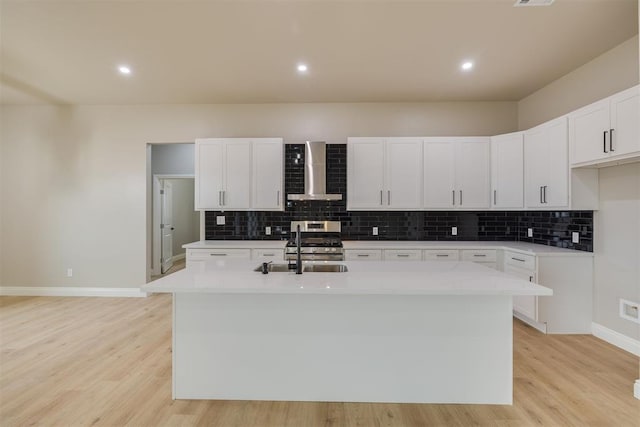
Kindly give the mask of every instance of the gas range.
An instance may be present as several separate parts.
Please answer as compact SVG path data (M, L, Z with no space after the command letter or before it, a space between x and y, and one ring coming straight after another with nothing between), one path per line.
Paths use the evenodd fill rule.
M344 252L342 242L340 238L341 225L339 221L291 221L291 239L286 243L285 256L287 260L296 260L297 249L296 244L296 234L297 226L300 225L301 237L301 259L304 261L316 260L314 261L340 261L344 260Z

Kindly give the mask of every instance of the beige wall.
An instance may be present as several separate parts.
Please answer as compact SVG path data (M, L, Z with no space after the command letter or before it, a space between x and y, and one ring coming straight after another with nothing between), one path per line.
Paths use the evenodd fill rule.
M524 130L546 121L570 112L578 108L617 92L639 84L639 62L638 35L632 38L534 93L518 102L518 125L520 130Z
M300 142L310 138L342 143L348 136L373 135L489 135L514 131L517 126L516 104L511 102L471 103L291 104L229 105L113 106L87 106L65 107L43 106L2 106L0 112L0 138L2 206L0 232L3 265L1 282L3 286L76 286L135 287L145 283L147 256L147 143L188 142L198 137L217 136L283 136L286 142ZM66 268L74 268L74 277L66 278Z
M594 214L594 322L635 339L640 339L640 329L637 324L620 318L618 312L619 298L640 301L640 195L640 164L606 167L599 171L600 199L600 209ZM640 79L638 37L636 36L536 92L518 103L519 129L525 129L637 84Z

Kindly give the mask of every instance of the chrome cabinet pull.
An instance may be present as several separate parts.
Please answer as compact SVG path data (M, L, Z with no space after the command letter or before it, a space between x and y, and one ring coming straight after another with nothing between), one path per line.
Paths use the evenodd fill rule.
M371 255L367 254L357 254L357 257L368 257Z
M280 190L277 190L277 205L279 208L280 204Z
M390 198L390 190L388 190L388 205L392 204L391 203Z
M610 133L609 142L610 152L614 152L613 144L614 130L613 128L610 129Z
M456 206L455 205L455 190L452 190L452 205Z
M383 203L383 190L380 190L380 205L384 204Z
M459 204L461 205L463 204L462 191L463 190L458 191L460 192L460 199Z
M523 259L513 257L510 259L521 262L525 262L525 260Z
M533 278L533 276L529 276L529 282L532 282Z
M397 254L396 256L400 258L407 258L411 255L407 254Z
M472 256L477 257L486 257L486 254L475 254Z
M540 186L539 189L540 201L541 205L543 203L542 188L544 187Z
M227 256L227 254L225 253L210 253L210 256Z
M271 253L264 253L263 256L268 257L272 257L276 255L272 253Z
M219 191L219 206L222 206L222 191Z
M222 192L222 203L224 207L226 204L225 200L226 196L226 192L224 189Z
M606 148L606 139L607 131L604 131L603 134L603 151L604 153L608 153L608 152Z
M496 195L497 191L498 190L495 190L493 191L494 201L494 205L498 203L496 201L497 199Z
M543 203L547 204L547 196L546 192L547 186L545 186L547 185L543 186Z
M449 257L449 255L447 254L436 254L436 257Z

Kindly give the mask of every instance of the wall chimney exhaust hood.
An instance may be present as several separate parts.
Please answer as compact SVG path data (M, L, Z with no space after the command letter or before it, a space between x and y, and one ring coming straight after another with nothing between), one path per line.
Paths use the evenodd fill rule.
M289 200L342 200L342 194L326 194L326 142L322 141L307 141L305 144L305 194L289 194L287 198Z

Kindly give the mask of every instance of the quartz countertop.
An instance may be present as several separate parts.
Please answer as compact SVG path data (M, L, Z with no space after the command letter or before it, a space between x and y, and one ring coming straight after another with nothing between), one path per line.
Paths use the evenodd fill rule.
M373 249L398 249L402 250L417 249L494 249L509 250L539 256L593 256L593 252L588 252L543 245L524 242L502 241L409 241L343 240L344 250ZM191 249L284 249L286 240L205 240L185 244L182 248Z
M553 290L471 262L449 261L399 262L385 261L314 262L326 264L342 264L347 266L348 273L308 272L298 275L293 272L272 272L268 274L252 271L261 264L255 261L235 260L220 260L204 263L199 266L182 270L142 286L143 292L178 293L268 294L294 294L401 295L551 295Z

